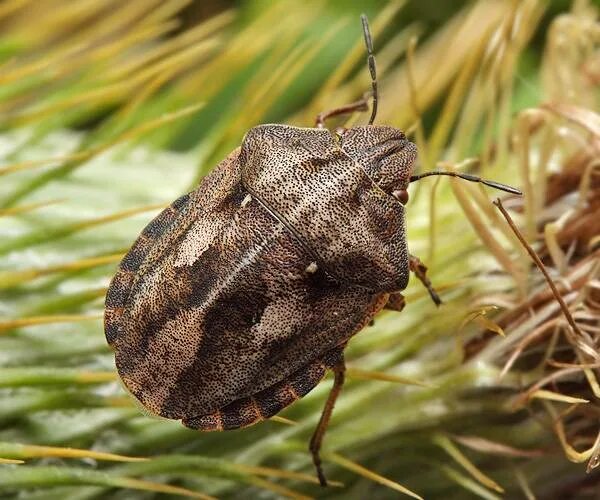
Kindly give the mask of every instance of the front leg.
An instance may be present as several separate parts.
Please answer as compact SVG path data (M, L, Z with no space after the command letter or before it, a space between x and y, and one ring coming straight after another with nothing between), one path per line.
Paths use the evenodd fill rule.
M322 112L318 115L315 122L315 126L318 128L325 128L325 120L329 119L329 118L341 115L350 114L361 111L366 111L369 109L368 104L368 99L369 93L366 93L361 99L357 101L328 111Z
M427 289L431 298L436 305L437 306L441 305L442 301L432 285L426 274L428 268L422 263L418 257L409 254L409 268L422 283Z

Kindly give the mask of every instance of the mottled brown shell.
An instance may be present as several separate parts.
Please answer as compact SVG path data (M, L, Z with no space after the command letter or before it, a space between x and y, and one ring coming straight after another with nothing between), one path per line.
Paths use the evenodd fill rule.
M146 227L120 265L106 296L105 334L114 350L118 371L126 387L149 411L168 418L181 419L187 426L209 430L241 427L271 416L313 388L329 367L334 365L349 338L362 328L387 301L388 292L405 288L408 277L408 257L404 233L404 207L374 183L363 167L341 149L328 131L267 124L248 131L242 146L214 169L195 191L177 200Z
M406 287L408 276L408 266L406 242L404 235L404 207L375 184L362 167L337 146L328 130L299 128L279 125L253 127L246 136L241 149L242 178L244 186L287 225L329 275L342 283L360 285L376 292L400 290Z

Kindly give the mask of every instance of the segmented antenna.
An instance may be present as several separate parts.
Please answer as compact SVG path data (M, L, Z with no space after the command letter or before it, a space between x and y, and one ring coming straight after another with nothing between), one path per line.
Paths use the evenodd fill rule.
M513 187L494 181L487 180L473 175L461 173L440 171L433 171L411 176L409 182L414 182L428 176L438 175L442 175L460 178L468 181L480 183L499 190L518 195L522 195L521 191Z
M367 16L362 13L361 18L365 42L367 50L368 56L367 62L371 78L373 99L371 115L369 121L369 125L373 124L377 114L378 96L378 89L376 71L376 66L372 41Z

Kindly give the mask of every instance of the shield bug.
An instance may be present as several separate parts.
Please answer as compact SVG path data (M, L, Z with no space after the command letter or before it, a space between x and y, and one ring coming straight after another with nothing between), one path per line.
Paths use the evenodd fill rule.
M368 96L355 103L319 114L314 129L275 124L260 125L248 131L241 144L204 179L196 190L179 198L147 225L120 264L107 292L105 308L105 335L114 351L117 369L126 388L151 412L170 419L177 419L190 428L206 431L242 428L271 417L313 389L329 369L334 371L334 384L309 445L321 484L326 485L318 452L344 378L344 349L350 338L361 330L383 307L401 311L405 303L401 294L412 272L424 283L437 305L440 301L426 276L426 268L408 252L405 233L405 208L408 184L428 175L453 175L518 194L514 188L462 174L435 172L411 175L418 151L399 129L375 124L378 98L375 61L367 20L363 15L362 20L372 84L372 110L368 125L328 131L324 120L337 115L368 110Z

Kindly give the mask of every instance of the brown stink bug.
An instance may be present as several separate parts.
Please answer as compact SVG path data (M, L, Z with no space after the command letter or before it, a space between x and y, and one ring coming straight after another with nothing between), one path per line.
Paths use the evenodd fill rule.
M241 146L213 169L196 190L176 200L143 230L112 279L106 298L105 335L115 352L117 369L127 389L151 412L170 419L179 419L187 427L205 431L234 429L251 425L272 416L312 390L330 368L335 373L334 384L309 446L322 485L326 485L318 453L331 413L344 380L344 347L384 307L401 311L404 302L401 294L412 270L426 286L437 305L440 301L425 275L426 268L407 251L404 207L409 183L427 175L454 175L515 193L514 188L466 175L438 171L412 176L417 150L401 131L388 126L373 125L377 110L377 83L373 51L367 21L363 15L362 19L372 83L373 108L368 125L330 131L323 124L328 117L369 109L367 99L319 115L315 129L275 124L257 126L246 133Z

